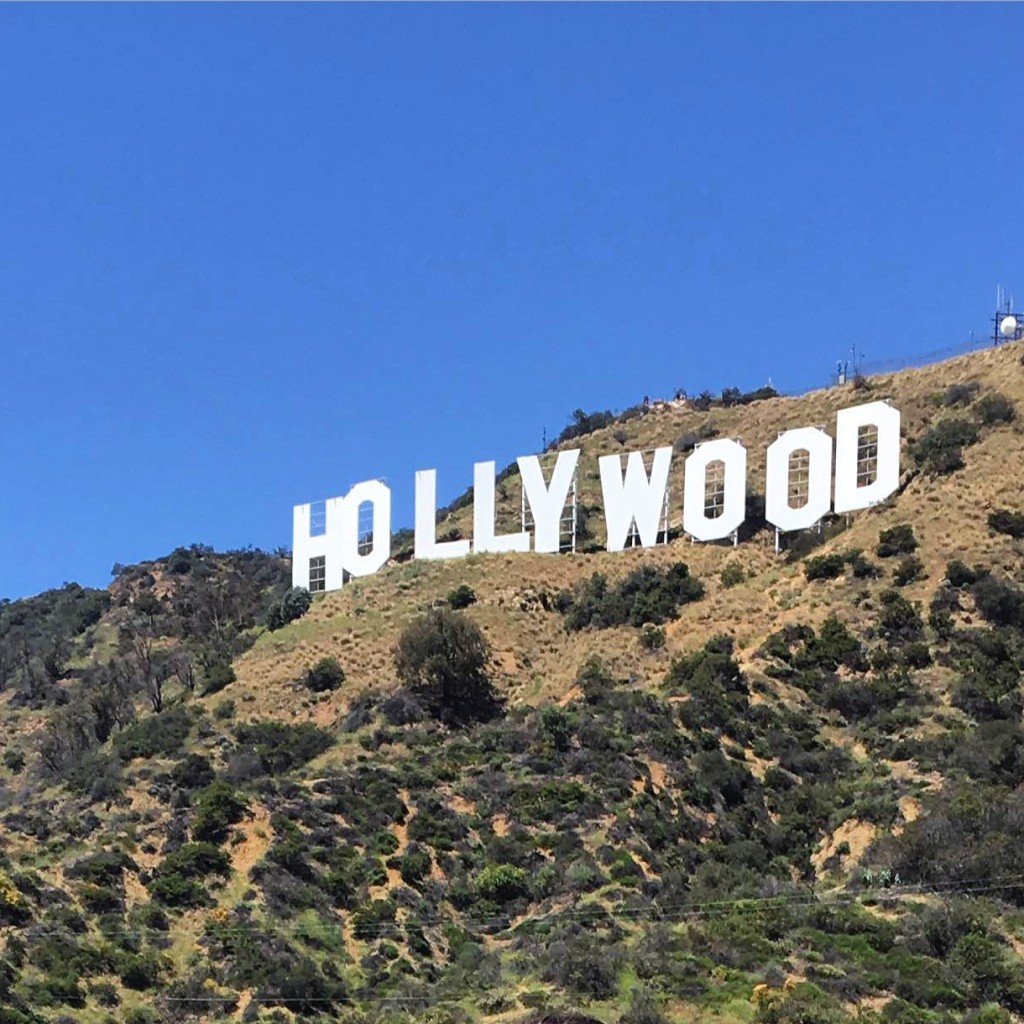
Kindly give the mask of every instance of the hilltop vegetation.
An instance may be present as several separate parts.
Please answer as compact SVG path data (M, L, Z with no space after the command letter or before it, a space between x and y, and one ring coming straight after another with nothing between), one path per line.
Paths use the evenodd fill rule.
M682 453L713 432L763 449L781 427L828 421L836 409L866 398L891 398L905 418L901 492L882 506L787 539L782 554L756 512L764 484L752 459L751 515L742 546L690 544L673 506L669 545L614 554L479 556L455 563L403 563L316 600L290 590L287 558L255 551L217 553L197 545L116 573L106 591L71 586L0 607L0 1024L212 1021L515 1022L551 1009L581 1006L607 1024L708 1020L763 1023L990 1024L1024 1019L1024 547L1019 483L1024 463L1016 404L1024 400L1019 345L790 400L765 393L574 418L560 444L600 453L667 443ZM597 465L580 472L592 548L602 545ZM519 515L518 475L512 465L500 479L502 529ZM470 501L459 499L443 513L439 532L469 533Z

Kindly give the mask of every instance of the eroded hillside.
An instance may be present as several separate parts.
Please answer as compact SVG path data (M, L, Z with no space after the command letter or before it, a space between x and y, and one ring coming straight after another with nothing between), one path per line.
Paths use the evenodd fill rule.
M565 443L583 449L581 496L592 540L579 555L484 555L451 562L401 561L329 595L284 625L288 565L282 556L182 548L166 560L121 570L108 591L63 590L0 608L0 723L5 741L0 798L0 1022L210 1020L517 1020L547 1007L585 1004L601 1020L648 1024L666 1020L971 1022L1024 1019L1024 727L1024 548L1018 482L1024 469L1024 367L1016 344L857 385L724 407L657 406ZM740 437L750 453L750 494L763 495L764 450L782 429L817 423L831 430L839 407L888 398L903 414L902 488L890 501L774 550L774 533L752 517L740 546L693 544L682 535L655 549L603 553L597 454L669 444L682 453L700 436ZM393 649L407 628L438 607L481 628L490 650L485 672L503 706L458 726L398 678ZM500 484L499 525L517 528L521 493L514 471ZM471 534L471 507L458 501L439 531ZM673 464L673 533L680 527L681 453Z

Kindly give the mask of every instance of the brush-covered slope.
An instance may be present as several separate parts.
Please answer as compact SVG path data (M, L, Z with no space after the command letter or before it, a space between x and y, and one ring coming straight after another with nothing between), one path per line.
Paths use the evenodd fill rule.
M851 386L700 411L681 405L657 407L566 442L584 449L580 480L592 550L602 544L597 454L671 444L685 450L696 436L739 436L750 451L750 493L763 493L763 451L781 429L819 423L831 430L837 408L888 397L903 413L903 487L891 501L774 550L774 534L752 517L738 548L676 540L657 549L555 556L478 556L446 563L401 562L323 598L279 629L289 570L285 557L190 547L154 563L121 569L106 592L72 587L0 606L0 1023L212 1020L513 1021L572 1004L605 1021L990 1022L1024 1019L1024 694L1024 526L1017 486L1024 468L1024 370L1017 345ZM503 704L481 721L454 724L426 696L400 686L394 645L426 612L451 605L487 639L486 672ZM501 525L517 525L520 481L512 472L501 482ZM458 501L439 530L470 532L471 508ZM674 528L678 528L681 456L673 472Z

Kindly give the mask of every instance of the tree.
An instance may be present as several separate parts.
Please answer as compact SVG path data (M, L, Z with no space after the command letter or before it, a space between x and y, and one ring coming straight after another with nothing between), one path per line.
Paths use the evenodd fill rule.
M179 647L172 652L168 659L168 670L178 678L180 684L191 694L195 691L196 681L193 661L187 651Z
M458 724L495 717L500 711L501 703L487 675L490 648L480 628L467 617L445 607L430 611L412 622L401 635L394 651L396 670L401 681L414 693L422 698L433 715L451 724Z

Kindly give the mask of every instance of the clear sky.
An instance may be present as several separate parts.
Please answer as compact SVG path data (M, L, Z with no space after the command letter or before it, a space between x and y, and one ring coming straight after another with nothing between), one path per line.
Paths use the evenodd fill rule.
M617 409L682 388L816 387L854 342L873 360L931 351L988 331L998 282L1024 297L1023 7L1016 5L225 5L5 5L0 8L0 480L0 596L18 597L71 580L105 586L112 564L159 556L180 544L291 546L291 505L343 493L353 482L383 475L395 488L395 527L412 523L413 471L436 466L442 503L471 484L473 460L511 461L562 429L572 409Z

